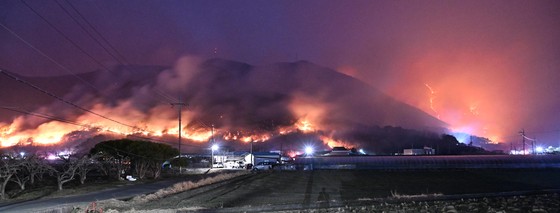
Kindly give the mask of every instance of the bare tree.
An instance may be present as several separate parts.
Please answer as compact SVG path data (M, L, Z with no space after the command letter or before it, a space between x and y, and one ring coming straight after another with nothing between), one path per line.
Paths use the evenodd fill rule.
M91 156L85 155L81 158L78 161L78 166L77 171L78 175L80 178L80 184L84 184L87 177L87 174L91 171L97 169L101 169L100 163L99 165L98 159L100 155L96 154Z
M148 161L141 159L134 162L134 167L135 175L140 179L144 179L149 168L149 161Z
M46 165L42 159L35 155L31 155L20 160L19 167L19 171L12 177L11 181L19 185L21 191L25 190L27 182L34 184L36 176L42 176L42 173L46 173Z
M28 164L26 169L28 170L30 178L30 184L35 184L36 177L40 180L42 180L44 174L48 172L48 168L44 158L40 157L36 155L31 155L28 160Z
M129 166L130 161L128 158L124 157L125 158L115 157L102 153L99 155L101 155L98 159L99 162L101 167L101 171L105 176L109 176L114 178L117 180L123 180L122 174L127 170L129 169L130 165Z
M6 159L2 158L1 160L0 158L0 179L1 183L0 188L0 199L3 199L2 200L7 198L5 191L7 184L15 174L19 171L20 167L19 166L19 162L13 159Z
M20 163L20 167L18 168L18 172L15 173L9 181L16 183L20 188L21 191L24 191L26 187L25 187L27 182L30 180L30 177L28 173ZM23 165L23 162L22 163Z
M49 165L49 171L52 176L56 177L59 191L63 189L63 185L68 182L74 180L75 176L76 176L79 165L79 159L77 159L71 156L71 157L66 158L62 157L60 157L60 161L52 163L55 165Z
M113 163L116 167L118 178L124 170L124 166L133 165L134 173L140 179L144 178L147 174L151 174L154 179L160 178L161 170L161 166L163 162L170 158L179 154L179 151L168 145L146 141L136 141L125 139L106 141L98 143L89 153L101 153L105 157L106 161Z

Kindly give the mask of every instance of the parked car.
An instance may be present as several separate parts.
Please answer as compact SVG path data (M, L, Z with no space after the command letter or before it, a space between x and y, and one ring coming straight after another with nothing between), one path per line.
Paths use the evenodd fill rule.
M253 168L253 170L269 170L273 168L274 164L273 162L260 162L256 164Z
M224 163L224 167L230 169L235 167L235 160L226 160Z
M245 162L243 161L237 161L237 168L241 169L245 168Z
M243 166L245 166L243 161L233 160L226 160L224 164L225 168L234 169L240 169L245 167Z

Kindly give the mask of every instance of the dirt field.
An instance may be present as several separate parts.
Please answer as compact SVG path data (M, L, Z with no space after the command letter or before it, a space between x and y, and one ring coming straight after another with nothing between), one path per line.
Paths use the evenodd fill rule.
M460 201L482 199L486 197L500 197L506 200L516 195L530 195L529 198L541 196L542 192L548 190L544 196L554 197L554 191L560 188L560 170L552 170L477 170L467 171L463 170L405 171L342 170L290 171L279 171L263 172L239 177L234 179L168 196L162 199L145 202L124 208L114 207L107 207L106 210L112 209L120 212L133 210L159 210L168 209L173 212L177 210L184 211L195 209L212 212L217 211L227 212L250 211L287 211L295 209L310 209L323 208L326 212L328 207L335 207L333 211L356 207L367 208L385 203L397 206L407 202L431 202L424 204L425 209L436 204L434 200L446 200L451 203ZM446 204L439 203L436 208L447 208Z

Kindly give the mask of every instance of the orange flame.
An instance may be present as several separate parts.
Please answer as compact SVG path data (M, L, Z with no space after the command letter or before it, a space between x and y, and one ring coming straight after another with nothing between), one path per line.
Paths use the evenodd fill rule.
M315 130L312 124L307 120L300 120L302 121L298 121L295 125L296 128L305 133L314 132Z
M350 143L340 140L336 140L330 137L326 136L320 136L320 138L323 142L325 144L331 148L336 147L344 147L348 145Z

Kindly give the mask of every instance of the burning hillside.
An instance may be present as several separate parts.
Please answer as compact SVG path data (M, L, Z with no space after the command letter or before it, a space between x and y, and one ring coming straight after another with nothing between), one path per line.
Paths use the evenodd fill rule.
M205 149L207 141L214 140L235 147L251 142L266 142L259 145L280 149L280 145L295 146L306 142L324 146L360 146L374 150L381 144L380 137L371 136L371 132L380 132L383 126L390 126L427 131L443 132L445 124L424 112L394 99L358 80L327 68L321 67L305 61L258 66L218 59L203 61L191 58L181 58L173 68L146 66L120 66L109 72L100 71L74 76L64 76L37 78L23 77L5 72L0 77L0 89L7 92L0 94L2 105L0 111L0 140L3 147L18 145L41 145L64 144L68 146L83 146L107 138L134 137L174 144L179 133L177 113L181 113L182 123L181 134L187 147L182 152Z

